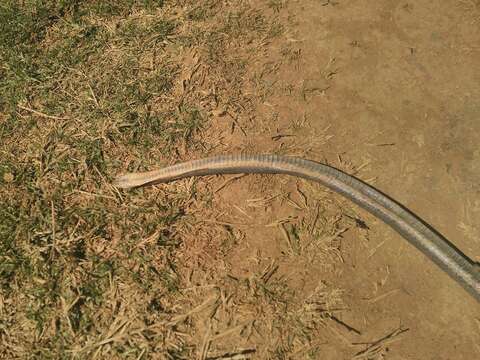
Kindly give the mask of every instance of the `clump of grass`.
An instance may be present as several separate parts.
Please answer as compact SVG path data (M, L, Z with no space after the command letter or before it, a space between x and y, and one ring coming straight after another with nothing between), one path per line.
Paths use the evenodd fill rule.
M255 93L245 91L259 50L283 31L276 21L246 1L227 3L214 0L199 3L195 1L60 1L5 1L0 6L0 292L0 335L2 342L0 357L74 358L103 357L137 358L155 356L173 359L196 357L202 350L241 354L243 350L222 334L254 332L253 319L263 331L273 324L278 328L291 320L290 311L294 311L295 290L284 276L234 278L225 258L237 245L244 234L236 228L211 226L200 221L208 213L219 216L208 182L194 180L181 182L168 189L140 189L122 193L110 185L111 179L120 169L143 170L161 162L202 155L220 145L210 120L213 110L224 108L237 123L252 118L257 102ZM280 341L280 345L267 344L260 354L291 353L295 346ZM218 331L211 349L205 343L204 320ZM223 300L201 306L210 293L201 289L218 288ZM281 11L283 2L268 2L275 11ZM290 229L300 243L302 234ZM238 318L236 310L246 311L247 315ZM242 340L250 354L252 344ZM278 340L284 336L277 330Z

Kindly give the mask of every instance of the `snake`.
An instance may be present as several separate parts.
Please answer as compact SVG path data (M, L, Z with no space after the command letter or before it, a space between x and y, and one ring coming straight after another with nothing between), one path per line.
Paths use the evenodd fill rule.
M480 304L480 265L465 255L453 244L426 222L395 200L365 182L334 167L314 161L301 158L272 154L242 154L218 155L184 162L151 171L128 173L118 176L113 183L115 187L125 189L168 182L188 177L197 176L232 174L284 174L317 182L350 200L376 217L391 227L461 286Z

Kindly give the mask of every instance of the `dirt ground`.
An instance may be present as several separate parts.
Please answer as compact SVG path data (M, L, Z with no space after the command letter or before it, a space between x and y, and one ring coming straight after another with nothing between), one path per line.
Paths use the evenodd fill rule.
M416 213L475 261L480 261L480 107L480 1L294 0L121 1L7 2L1 6L0 69L0 105L0 358L145 359L239 360L244 359L480 359L480 305L388 226L322 186L291 177L268 175L202 177L127 191L111 186L117 173L147 169L210 155L241 152L293 155L327 163L369 182Z
M315 147L316 157L330 160L335 166L337 155L362 168L362 176L421 216L476 261L480 260L479 229L474 220L479 217L480 137L480 61L480 10L478 2L424 1L301 1L289 3L286 16L288 51L278 51L283 60L291 56L271 79L279 90L263 105L264 116L275 112L277 132L290 127L292 120L306 118L313 134L328 134L328 143ZM389 347L388 359L449 359L474 358L480 355L480 309L473 299L402 239L383 224L359 211L369 228L367 244L361 244L347 232L342 240L342 264L336 266L335 277L325 276L346 292L348 312L342 313L341 320L358 331L345 334L348 343L360 343L370 339L379 339L400 329L408 329L399 341ZM330 359L347 358L349 349L343 351L331 344L324 344L318 358ZM272 244L267 233L254 247L264 251Z
M480 3L473 1L325 1L289 1L285 17L289 48L279 56L292 58L273 77L276 87L284 89L284 94L275 93L265 106L265 114L275 112L279 129L287 128L293 119L306 117L313 133L329 133L329 142L316 148L320 155L334 163L337 155L362 168L361 177L371 182L421 216L476 261L480 260L479 228L476 220L480 214L480 152L478 145L480 138ZM385 225L359 211L369 228L367 245L345 233L341 251L344 261L330 280L346 292L348 309L339 319L360 332L346 332L347 343L359 343L368 339L380 339L398 329L409 329L390 348L387 359L446 359L475 358L480 355L480 307L459 287ZM347 354L327 343L319 358L346 358Z

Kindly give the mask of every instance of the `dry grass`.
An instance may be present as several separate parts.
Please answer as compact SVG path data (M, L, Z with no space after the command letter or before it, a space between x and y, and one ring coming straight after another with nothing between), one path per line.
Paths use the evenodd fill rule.
M184 1L61 2L5 2L0 7L1 84L0 89L0 357L5 358L260 359L317 358L323 339L336 338L340 330L328 330L337 313L348 310L342 299L342 291L318 276L318 272L332 270L341 260L342 234L350 229L362 237L354 212L312 184L260 175L246 179L191 179L160 187L121 192L109 185L113 176L121 170L140 170L231 148L230 139L240 139L237 148L259 149L245 138L260 126L255 119L256 106L269 95L268 77L275 66L265 56L271 43L283 33L276 16L286 6L284 1L265 1L257 9L247 1ZM300 120L285 130L294 137L273 151L307 154L329 140L328 130L316 137L317 144L303 138L308 125ZM262 244L262 234L277 232L277 244ZM235 200L244 191L246 202Z

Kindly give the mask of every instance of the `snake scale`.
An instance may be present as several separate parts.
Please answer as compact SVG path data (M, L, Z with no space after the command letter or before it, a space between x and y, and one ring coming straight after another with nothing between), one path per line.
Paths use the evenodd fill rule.
M131 188L149 184L162 183L186 177L225 174L253 173L270 174L287 174L315 181L342 195L374 215L390 226L437 265L476 299L480 303L480 266L466 256L445 238L417 216L394 200L364 182L333 167L305 159L275 155L253 155L240 154L234 155L215 156L181 163L152 171L140 173L131 173L119 176L113 184L120 188Z

